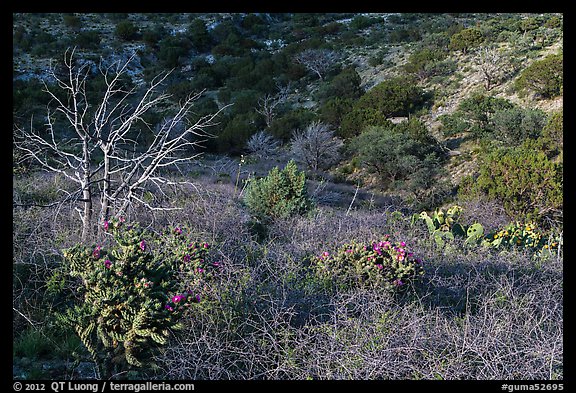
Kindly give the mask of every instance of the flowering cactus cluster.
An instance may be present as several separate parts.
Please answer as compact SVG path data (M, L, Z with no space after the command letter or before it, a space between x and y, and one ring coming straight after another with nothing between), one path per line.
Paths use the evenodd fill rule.
M126 367L142 367L154 348L166 344L170 329L179 329L179 320L185 311L202 300L201 294L203 275L207 270L207 256L209 244L190 242L179 228L161 236L146 232L137 225L127 225L122 219L104 222L104 230L114 238L111 247L77 245L64 251L66 269L71 276L78 278L78 292L81 296L80 301L66 312L60 319L72 325L100 368L103 377Z
M382 240L375 242L346 244L340 250L333 254L326 251L314 259L316 270L320 275L337 280L346 287L363 286L380 286L390 291L397 292L404 289L411 283L424 274L423 261L414 255L403 241L396 243L390 242L390 235L385 235Z
M509 224L502 229L494 233L487 235L483 240L484 245L495 248L514 247L521 247L536 252L549 252L559 248L559 242L557 239L549 238L542 233L534 222L523 223L519 222L515 222Z

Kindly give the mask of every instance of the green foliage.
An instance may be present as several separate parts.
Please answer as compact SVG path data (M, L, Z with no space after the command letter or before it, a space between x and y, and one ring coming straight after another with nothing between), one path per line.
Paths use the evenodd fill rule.
M208 31L204 22L199 18L195 18L190 24L187 30L187 35L195 49L200 52L204 52L209 51L213 44L213 40Z
M538 109L524 109L517 107L505 109L495 111L491 119L491 127L494 131L494 138L499 140L510 146L520 145L527 139L535 139L539 137L546 122L546 114L542 111Z
M539 230L536 222L530 222L524 223L517 221L507 225L506 227L494 233L489 234L482 240L482 244L497 249L501 249L517 247L522 248L541 255L551 252L559 247L559 240L552 237L545 236L543 232Z
M488 135L493 128L491 126L491 121L494 113L501 110L510 109L514 107L514 104L504 99L492 96L488 96L481 94L473 94L473 95L465 99L459 104L457 113L458 112L461 118L466 120L467 126L467 130L471 132L478 138Z
M338 287L347 289L357 287L379 287L392 292L403 291L421 277L424 273L422 260L414 256L414 253L409 250L405 242L392 243L389 239L389 235L384 235L383 240L376 242L354 242L344 245L334 255L325 250L320 256L313 258L313 266L318 276L334 281Z
M105 377L116 371L128 367L142 367L148 363L151 351L167 342L170 329L178 329L180 316L194 303L199 302L200 278L208 268L206 260L207 244L190 243L178 227L173 233L158 237L141 229L138 225L127 225L122 220L104 223L106 229L113 237L114 243L109 249L101 246L89 247L79 244L63 251L65 258L65 267L70 276L78 278L80 302L67 309L65 314L60 314L60 321L73 327L83 343L99 366Z
M304 214L312 207L312 203L307 194L306 181L305 173L298 170L295 162L290 160L282 171L278 167L274 167L265 178L252 180L248 185L244 199L246 205L253 216L260 222L265 222L279 218L284 218L299 214Z
M38 329L30 328L20 334L13 342L13 355L16 356L36 359L44 357L50 354L53 349L51 342L46 339L44 332Z
M554 112L549 118L547 123L542 130L542 136L548 148L553 151L556 150L558 152L563 149L563 110L559 110L561 111Z
M447 53L442 50L434 48L423 48L412 53L409 58L407 64L404 65L405 71L409 73L414 74L421 80L423 80L438 74L439 69L438 64L447 57Z
M451 241L458 237L465 238L465 244L477 244L482 237L484 232L481 224L477 223L468 226L463 224L459 221L463 208L457 205L453 205L445 212L441 209L436 209L430 217L426 211L419 214L414 214L412 218L412 224L418 220L424 221L431 236L439 247L443 247L448 239Z
M191 47L191 43L183 36L180 35L176 36L169 36L158 42L159 49L157 53L158 58L166 68L173 68L180 65L183 57L187 54Z
M358 101L354 108L363 109L373 109L379 111L386 117L399 116L407 116L424 105L427 97L423 89L419 87L413 79L405 77L396 77L384 81L375 86L363 95Z
M450 39L449 48L451 50L458 50L465 54L469 51L468 50L478 46L483 42L484 38L481 31L478 28L472 27L464 29L459 32L452 35Z
M152 47L156 48L158 43L163 37L167 35L166 29L163 24L158 24L146 30L142 34L142 40L148 45Z
M438 119L441 123L440 129L445 137L448 137L468 131L469 123L462 117L461 113L453 113L451 114L443 114L438 117Z
M82 23L81 19L77 16L73 14L64 14L63 17L63 22L65 26L70 28L76 30L80 29Z
M321 106L319 110L320 120L324 123L331 125L335 129L339 128L344 117L352 108L354 100L350 99L345 99L336 97L328 100Z
M521 146L510 148L503 148L486 155L480 165L478 178L466 188L461 188L459 192L462 196L473 195L477 193L502 202L507 213L513 217L525 217L538 222L547 218L554 218L561 214L563 203L563 163L552 162L543 151L535 148L535 142L526 141Z
M299 108L287 112L287 113L274 119L267 130L271 135L285 142L289 141L292 135L294 130L305 129L312 121L316 120L316 114L310 110L303 108Z
M361 86L361 79L359 75L353 67L348 67L343 70L331 80L323 83L318 94L319 99L323 102L333 98L348 99L358 99L363 93Z
M367 127L390 127L392 123L388 119L382 112L374 108L362 108L355 105L348 111L345 104L346 103L338 102L338 107L329 109L331 109L342 112L336 112L336 116L341 116L340 125L336 132L337 136L347 139L360 135Z
M138 36L139 30L137 26L131 21L126 20L120 22L116 24L115 29L115 34L118 39L125 41L130 41L135 40Z
M546 99L555 97L562 94L563 84L563 54L556 54L548 56L542 60L536 61L524 69L518 78L515 83L515 88L522 93L530 92Z
M221 153L228 153L238 154L242 153L245 145L249 138L264 126L262 120L254 113L237 113L239 114L229 116L228 119L223 121L223 128L216 136L216 138L211 139L206 142L206 146L211 150Z
M98 31L80 31L76 36L74 42L77 47L83 49L96 50L100 47L101 35Z
M409 187L412 182L427 176L431 180L436 167L439 163L439 157L436 147L428 142L428 138L418 123L390 125L386 127L371 127L350 142L350 150L357 155L367 169L378 174L381 185L391 185L396 182L400 182Z

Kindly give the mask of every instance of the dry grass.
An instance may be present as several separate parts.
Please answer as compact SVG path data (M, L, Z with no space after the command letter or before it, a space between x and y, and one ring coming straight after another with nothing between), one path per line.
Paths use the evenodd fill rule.
M478 247L472 248L456 242L439 251L424 230L386 209L352 210L322 206L307 216L278 221L269 228L267 238L258 242L247 224L250 219L241 202L234 194L234 184L200 179L197 188L166 190L166 199L178 200L179 211L147 213L136 210L130 219L149 224L150 229L160 230L167 225L186 225L196 237L214 243L214 251L225 266L220 277L211 289L212 295L185 319L185 330L174 333L169 345L156 357L159 369L142 371L145 377L161 379L381 379L385 380L422 379L541 379L563 379L563 277L562 256L538 264L527 254L517 251L498 253ZM336 249L343 243L353 240L376 240L388 233L397 241L405 241L414 252L425 260L425 278L406 293L395 295L372 289L336 288L316 279L309 266L310 256ZM79 228L72 211L62 208L55 217L55 211L17 208L14 212L13 234L14 266L28 265L27 276L14 269L13 305L22 315L14 314L15 325L21 329L33 322L38 325L50 323L42 299L46 279L58 260L47 257L54 251L77 238Z

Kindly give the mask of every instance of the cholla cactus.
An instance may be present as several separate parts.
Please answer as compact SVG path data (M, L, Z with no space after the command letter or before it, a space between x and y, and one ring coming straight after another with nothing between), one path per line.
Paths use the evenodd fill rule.
M82 297L81 302L68 310L62 319L72 325L99 367L102 377L108 377L119 369L144 366L154 348L166 344L170 330L180 328L179 318L190 306L200 301L199 282L202 276L197 273L205 271L206 257L209 247L206 243L191 243L183 234L176 231L159 237L141 230L138 225L127 225L121 221L105 222L105 229L113 235L115 245L109 249L99 246L89 247L78 245L63 251L69 275L80 278L78 290ZM182 281L183 276L188 278L194 275L200 278L193 280Z
M325 251L319 256L315 258L315 264L316 272L321 276L336 280L340 286L348 287L361 286L378 286L393 292L401 291L424 274L423 261L408 249L405 242L392 243L389 239L389 235L385 235L383 240L376 242L356 243L346 244L333 254Z

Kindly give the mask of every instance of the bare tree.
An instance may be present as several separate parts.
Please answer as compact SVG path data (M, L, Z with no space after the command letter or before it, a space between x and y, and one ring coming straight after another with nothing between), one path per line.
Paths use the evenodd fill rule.
M295 58L296 62L303 65L310 71L314 72L322 81L326 73L335 65L339 58L338 54L335 51L326 49L306 49L298 54Z
M101 189L101 201L98 219L101 224L109 218L112 207L116 216L125 214L134 202L139 202L145 207L151 209L165 209L165 207L153 207L141 197L148 185L152 184L158 187L173 183L168 178L158 174L159 169L177 165L193 159L199 155L190 152L209 135L204 129L215 124L214 119L220 111L188 124L187 116L194 102L203 93L193 94L176 106L174 115L163 120L158 126L154 127L144 121L143 116L154 107L170 105L168 94L161 92L161 87L170 72L158 76L151 81L141 96L136 98L136 88L125 89L121 82L134 55L125 62L119 61L107 66L100 65L99 70L105 82L105 90L100 101L95 104L89 102L86 85L90 72L89 64L78 65L74 58L74 50L67 50L64 57L64 76L59 76L53 67L50 74L57 83L53 86L44 83L45 90L52 100L47 113L46 131L43 135L32 127L28 130L15 125L14 146L39 164L42 169L61 174L78 186L76 191L67 194L65 199L80 202L84 209L77 208L82 222L82 241L87 240L93 222L93 203L98 185ZM134 135L142 131L136 127L146 127L151 134L151 144L142 147ZM66 123L71 129L71 138L59 137L56 129ZM55 86L65 93L65 98L55 90Z
M275 94L267 94L263 97L258 100L258 106L255 111L260 114L264 117L267 127L269 127L276 115L277 107L285 102L289 93L291 87L289 82L286 86L281 86L277 83L278 92Z
M306 165L311 169L315 171L319 169L325 168L337 162L339 158L339 150L343 144L342 140L334 136L333 130L332 132L327 125L318 121L312 123L302 132L296 131L291 141L291 151L296 160Z
M510 65L507 59L508 57L497 49L492 47L484 47L479 50L475 58L475 61L481 72L486 91L489 91L493 88L501 83L510 71Z
M279 142L272 136L264 131L259 131L251 136L247 142L247 147L250 152L254 155L261 158L273 156L278 150L279 148Z

